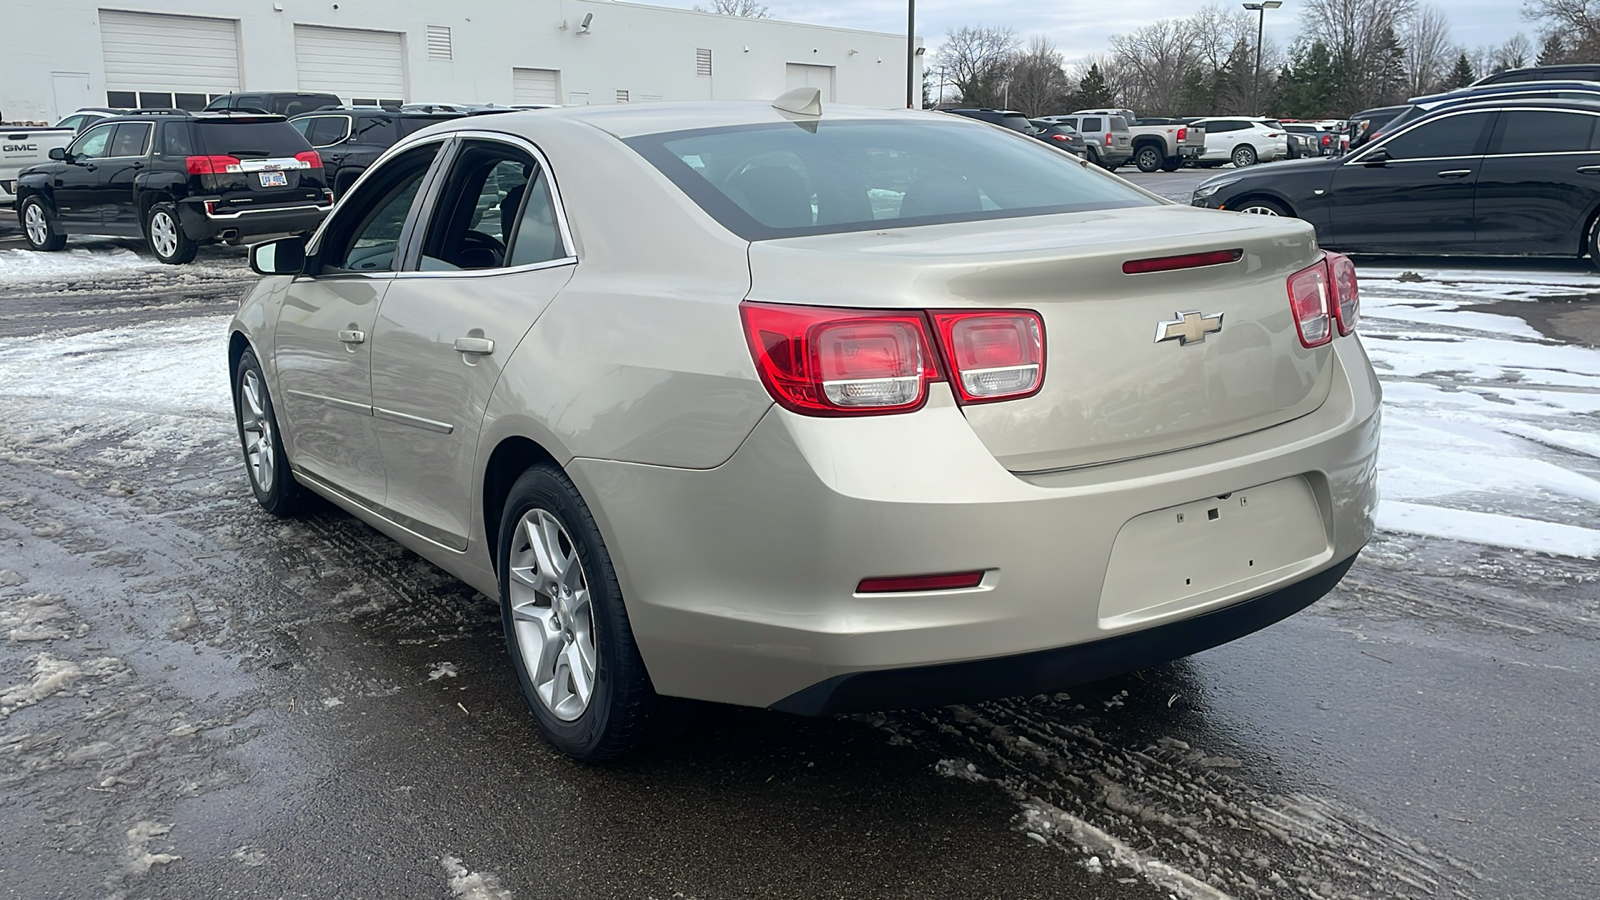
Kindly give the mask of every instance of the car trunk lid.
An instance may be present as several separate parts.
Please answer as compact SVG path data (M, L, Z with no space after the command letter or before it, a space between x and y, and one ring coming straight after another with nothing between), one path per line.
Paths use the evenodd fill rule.
M1038 472L1098 464L1192 447L1270 427L1312 412L1327 398L1331 384L1331 348L1306 349L1299 342L1285 286L1289 275L1313 263L1318 254L1311 229L1297 221L1161 206L847 233L756 242L751 247L752 300L846 307L946 309L1031 309L1042 315L1047 339L1044 387L1031 398L963 406L968 422L995 457L1012 472ZM1240 250L1238 262L1132 275L1123 272L1127 262L1223 250ZM1177 333L1220 321L1222 329L1179 341Z
M217 172L201 176L206 190L218 194L218 211L230 207L240 208L323 199L326 181L319 161L316 165L296 156L312 150L296 130L280 117L241 118L203 123L197 128L204 154L214 157L230 157L238 160L238 171Z

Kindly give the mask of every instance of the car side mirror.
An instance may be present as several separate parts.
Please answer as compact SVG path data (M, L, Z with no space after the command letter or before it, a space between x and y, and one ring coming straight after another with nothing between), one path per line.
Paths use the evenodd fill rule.
M1363 165L1374 166L1381 166L1389 162L1392 158L1386 149L1378 149L1365 157L1362 161Z
M65 148L59 147L53 147L48 151L48 155L51 160L62 161L68 161L70 158Z
M291 236L263 243L252 245L250 249L250 266L256 273L264 275L298 275L302 273L306 262L306 244L303 236Z

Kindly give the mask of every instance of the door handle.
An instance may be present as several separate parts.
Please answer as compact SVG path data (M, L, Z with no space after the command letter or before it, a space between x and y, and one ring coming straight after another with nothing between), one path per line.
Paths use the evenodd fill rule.
M1585 166L1583 167L1579 167L1576 171L1581 174L1592 175L1600 175L1600 166Z
M347 344L360 344L365 342L365 335L363 331L355 330L340 330L338 336L340 341Z
M1471 175L1473 171L1469 169L1446 170L1438 173L1438 177L1452 179L1465 177Z
M494 353L494 340L474 337L460 337L454 340L453 346L455 350L463 353L488 355Z

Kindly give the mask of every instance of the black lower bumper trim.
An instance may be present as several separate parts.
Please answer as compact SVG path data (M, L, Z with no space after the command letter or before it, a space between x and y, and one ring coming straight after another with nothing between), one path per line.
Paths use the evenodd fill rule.
M1210 649L1269 626L1311 605L1330 591L1354 563L1354 555L1302 581L1260 597L1172 623L1082 644L1012 656L956 663L845 674L814 684L772 705L774 710L809 716L941 706L1049 692L1161 664Z

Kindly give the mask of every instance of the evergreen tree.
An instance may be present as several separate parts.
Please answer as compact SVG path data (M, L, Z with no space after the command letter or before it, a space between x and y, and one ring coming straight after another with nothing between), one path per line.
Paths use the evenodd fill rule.
M1545 32L1536 65L1544 66L1568 62L1571 55L1566 45L1565 39L1561 33L1556 31Z
M1459 56L1451 73L1446 76L1446 80L1443 86L1448 90L1469 86L1477 78L1472 64L1465 50Z
M1279 82L1279 109L1289 117L1305 119L1319 119L1339 114L1334 60L1326 44L1319 40L1307 46L1303 45L1292 52L1290 65L1285 66Z
M1117 102L1097 63L1092 64L1078 86L1076 102L1084 109L1111 108Z

